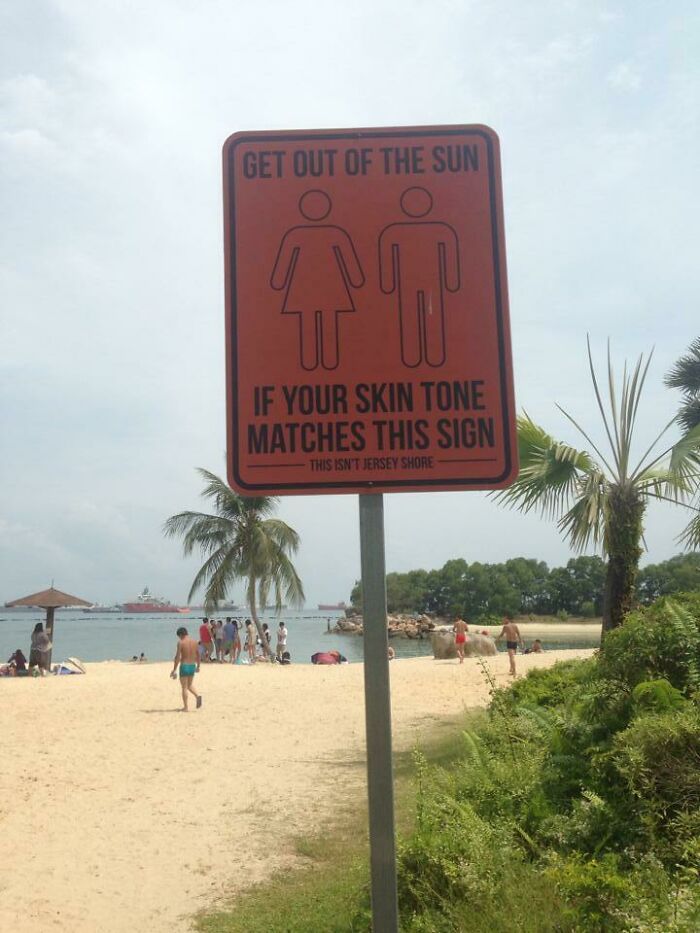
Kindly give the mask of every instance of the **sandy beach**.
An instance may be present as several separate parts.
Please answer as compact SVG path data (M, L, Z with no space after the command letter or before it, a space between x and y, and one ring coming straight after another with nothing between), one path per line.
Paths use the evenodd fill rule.
M11 928L18 933L57 931L115 933L186 933L193 913L295 861L293 836L316 829L365 789L363 666L206 666L196 680L205 700L202 711L180 714L179 686L168 678L170 664L89 664L87 676L0 681L0 727L4 742L0 780L0 895L13 914ZM391 663L394 747L404 750L434 732L437 723L488 701L488 688L475 660L439 662L424 658ZM519 673L566 658L588 656L591 651L560 651L517 658ZM508 682L506 655L487 660L499 683Z

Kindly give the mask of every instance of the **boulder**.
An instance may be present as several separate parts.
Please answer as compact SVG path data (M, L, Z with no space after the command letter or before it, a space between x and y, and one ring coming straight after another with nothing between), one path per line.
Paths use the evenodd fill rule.
M434 631L431 636L434 659L452 659L458 657L453 633L449 631ZM488 656L495 656L498 652L494 640L488 636L469 633L469 639L465 645L465 657Z
M434 659L450 659L457 658L456 647L454 641L454 636L452 632L438 632L432 632L431 639Z

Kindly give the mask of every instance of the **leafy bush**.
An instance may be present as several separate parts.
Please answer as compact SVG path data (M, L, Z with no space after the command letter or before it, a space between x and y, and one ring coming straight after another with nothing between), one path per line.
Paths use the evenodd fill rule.
M600 678L626 683L630 690L643 681L664 678L674 687L689 695L700 688L700 612L696 617L688 606L668 600L663 600L650 608L630 614L623 625L606 635L600 652L599 673Z
M520 706L554 708L566 703L580 684L589 681L595 670L595 663L592 658L591 661L569 661L559 662L547 669L534 669L528 672L527 676L516 681L504 693L504 697L512 707Z
M644 846L654 846L660 856L671 865L685 861L687 856L686 846L700 832L700 710L693 704L684 704L684 710L639 717L623 732L616 736L613 742L612 763L626 785L629 794L634 801L638 824L644 831Z
M630 616L622 627L608 634L598 655L588 661L559 663L547 670L534 670L504 691L494 690L490 712L465 733L465 755L446 772L421 773L416 832L400 849L400 893L403 924L406 931L541 930L688 932L700 927L700 712L700 598L690 597L680 602L663 601ZM541 926L530 927L518 905L512 906L511 926L502 926L493 909L494 898L508 897L503 878L520 878L530 892L551 887L551 902L543 901Z
M682 693L670 685L668 681L662 678L657 680L639 683L632 692L632 700L636 710L640 712L644 711L661 712L678 709L684 705L684 699Z

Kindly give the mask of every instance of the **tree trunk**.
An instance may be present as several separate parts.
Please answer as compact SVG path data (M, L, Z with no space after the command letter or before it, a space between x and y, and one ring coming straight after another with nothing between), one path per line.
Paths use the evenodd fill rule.
M272 657L272 651L271 646L263 630L257 615L255 591L255 582L253 579L252 584L249 588L249 606L251 613L251 617L256 627L262 646L264 654L268 657Z
M47 668L50 673L51 670L54 635L55 615L55 609L52 607L47 608L46 629L47 634L52 647L49 649L48 653Z
M632 609L639 561L642 551L640 544L642 533L642 523L645 505L635 489L622 486L612 488L609 499L605 535L606 549L608 556L603 606L603 634L621 625L626 614Z

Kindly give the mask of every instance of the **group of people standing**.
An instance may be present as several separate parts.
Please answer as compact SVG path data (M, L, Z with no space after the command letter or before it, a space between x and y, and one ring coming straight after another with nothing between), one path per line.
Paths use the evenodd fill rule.
M281 663L290 663L290 656L287 647L288 631L284 622L280 620L276 635L276 642L274 654L272 647L272 634L267 623L262 623L262 639L251 619L247 618L244 622L228 616L225 621L203 618L199 630L198 647L200 662L238 663L242 655L248 663L264 660L269 661L277 660Z

